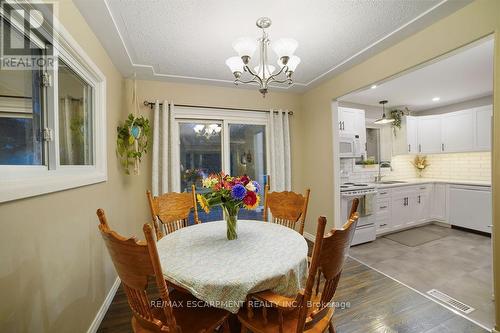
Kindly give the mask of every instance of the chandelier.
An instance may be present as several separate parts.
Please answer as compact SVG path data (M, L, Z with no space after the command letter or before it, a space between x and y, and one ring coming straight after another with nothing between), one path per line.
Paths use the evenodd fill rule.
M207 140L211 138L212 136L216 136L220 133L222 129L221 125L217 124L210 124L206 125L202 124L196 124L193 129L197 136L202 136L206 138Z
M262 30L262 36L256 40L255 38L238 38L232 45L238 56L231 57L226 60L226 65L229 67L235 78L234 83L255 84L259 84L259 90L265 98L270 83L285 84L283 83L292 84L292 75L300 62L300 57L293 55L298 46L297 40L289 38L284 38L271 42L265 30L271 26L271 19L266 17L261 17L256 21L256 25ZM277 63L280 70L275 73L276 67L268 63L268 51L269 45L278 56ZM250 66L250 61L258 46L259 47L260 57L258 61L258 65L252 69ZM248 73L249 79L243 79L244 72Z

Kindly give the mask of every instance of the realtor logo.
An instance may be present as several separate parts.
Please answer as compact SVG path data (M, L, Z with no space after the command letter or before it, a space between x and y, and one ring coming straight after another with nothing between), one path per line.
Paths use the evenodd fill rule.
M53 55L52 49L53 35L53 26L54 4L41 1L31 1L27 2L19 1L0 0L1 5L0 10L1 39L0 46L0 69L5 70L38 70L36 69L48 70L53 69L57 60Z

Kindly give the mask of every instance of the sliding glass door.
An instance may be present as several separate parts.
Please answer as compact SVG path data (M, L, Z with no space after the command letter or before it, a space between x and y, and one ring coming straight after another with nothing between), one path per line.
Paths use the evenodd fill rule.
M203 116L194 114L190 120L188 110L182 110L174 120L172 135L178 139L178 145L174 144L172 151L173 191L191 191L191 187L194 183L197 192L202 193L206 190L202 188L201 180L209 174L223 171L228 174L235 175L247 175L262 185L260 207L254 211L240 210L239 218L259 220L262 218L263 206L263 189L265 180L268 173L267 122L267 114L258 115L253 119L246 114L241 117L234 116L234 112L222 111L212 115L210 120L205 111ZM203 211L199 212L201 221L211 221L223 219L221 208L217 207L207 214Z
M256 180L259 184L263 184L267 174L266 169L266 125L242 124L229 124L229 158L230 166L229 170L231 175L241 175L246 174L252 179ZM262 218L263 202L263 188L261 191L261 203L259 208L251 211L247 210L240 210L239 219L251 219L258 220Z

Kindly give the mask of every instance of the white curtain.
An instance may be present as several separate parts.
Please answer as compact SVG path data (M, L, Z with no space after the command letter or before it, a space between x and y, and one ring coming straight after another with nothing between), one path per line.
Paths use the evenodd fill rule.
M271 179L270 183L272 191L291 191L291 160L290 141L289 118L288 110L270 110L270 139L271 157L270 161L271 171Z
M169 151L170 133L169 128L170 122L169 105L167 101L163 101L161 107L158 100L156 100L154 108L153 133L152 182L152 194L155 196L165 193L169 191Z

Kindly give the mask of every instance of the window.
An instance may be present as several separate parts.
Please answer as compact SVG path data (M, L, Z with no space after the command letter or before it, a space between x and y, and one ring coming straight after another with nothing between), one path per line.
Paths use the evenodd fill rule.
M41 71L37 70L8 70L0 68L0 134L0 165L40 165L44 164L44 160L43 143L41 139L41 133L43 125L42 102L42 90L40 84ZM11 37L14 43L23 43L25 38L17 31L12 29ZM42 55L42 50L38 48L33 48L33 55Z
M17 22L14 18L1 16L2 35L9 33L10 41L14 44L31 46L31 55L37 57L46 56L47 50L52 50L53 66L44 66L28 69L0 68L0 202L106 181L105 110L105 78L96 65L92 63L82 50L65 31L58 31L58 40L52 44L37 35L21 33L22 22Z

